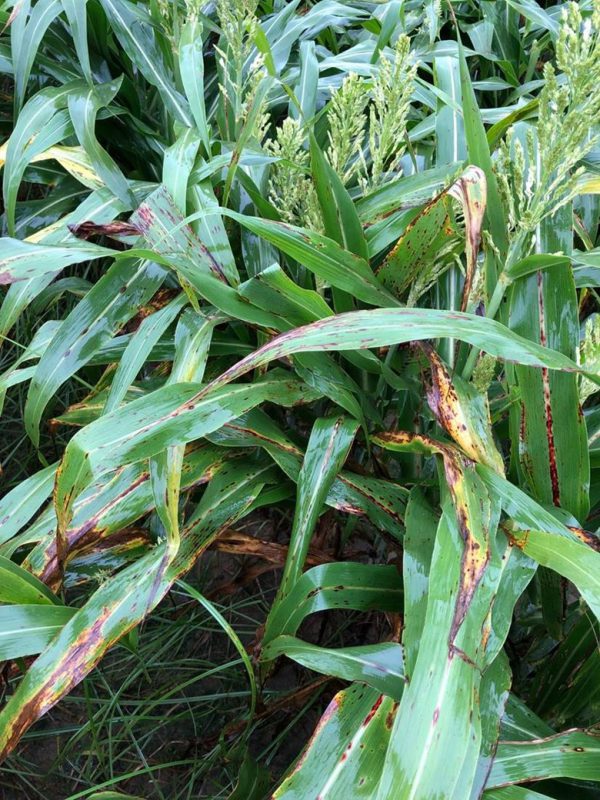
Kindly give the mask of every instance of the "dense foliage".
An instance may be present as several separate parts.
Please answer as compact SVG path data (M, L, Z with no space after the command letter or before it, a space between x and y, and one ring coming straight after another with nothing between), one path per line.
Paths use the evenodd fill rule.
M83 680L117 642L139 653L138 626L175 586L201 604L231 637L247 670L250 703L244 723L222 740L242 765L232 799L519 800L598 797L600 782L598 613L600 593L599 325L600 1L551 5L528 0L367 2L251 0L7 0L1 6L0 68L3 73L3 232L0 271L6 493L0 503L0 652L10 684L0 719L0 753L8 757L31 726ZM261 520L277 508L290 535L268 615L249 652L217 607L182 579L214 543L227 540L229 553L275 561L272 548L235 528L244 517ZM244 753L263 690L283 658L331 678L335 694L300 759L279 777ZM380 637L322 643L305 621L315 614L381 613Z

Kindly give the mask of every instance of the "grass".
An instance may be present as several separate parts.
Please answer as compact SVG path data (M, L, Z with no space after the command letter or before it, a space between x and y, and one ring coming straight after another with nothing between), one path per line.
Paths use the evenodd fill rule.
M216 622L184 594L176 590L140 632L140 646L137 654L118 647L45 721L24 738L22 752L6 764L2 782L8 797L12 792L28 798L55 796L88 796L95 787L117 784L130 792L153 798L225 797L235 782L235 771L219 739L221 730L227 726L234 728L247 709L250 693L243 664ZM249 643L266 612L265 600L260 595L238 598L221 609L240 636ZM278 741L269 742L269 734L278 730L272 721L257 735L263 740L263 757L276 757ZM286 694L284 690L266 692L265 702L274 702ZM297 717L285 715L286 723L296 725ZM132 776L124 784L123 775Z

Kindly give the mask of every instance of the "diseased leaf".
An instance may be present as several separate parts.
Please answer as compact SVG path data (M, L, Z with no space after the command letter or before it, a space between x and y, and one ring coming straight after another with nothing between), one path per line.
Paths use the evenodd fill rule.
M471 166L451 186L440 193L411 221L403 235L378 270L377 275L384 285L400 298L408 295L407 305L413 306L419 297L453 261L456 249L457 230L450 213L449 197L456 199L462 206L465 222L467 265L461 310L465 310L475 274L477 257L481 236L481 228L486 205L486 178L481 169ZM434 259L436 263L434 270L430 265Z
M36 244L25 241L3 237L0 241L0 285L7 285L17 282L30 280L47 276L51 279L68 266L113 255L111 250L89 243L82 243L75 246L63 247L55 245Z
M130 630L160 601L175 579L188 570L219 532L244 514L262 487L261 477L266 471L264 466L252 467L246 465L226 475L223 481L214 480L182 532L182 544L175 560L167 564L163 547L157 547L103 584L75 614L29 669L0 715L0 757L5 757L14 747L24 732L92 669L109 647Z
M82 430L69 442L57 476L55 498L59 527L63 532L70 519L74 499L89 483L93 477L125 465L153 456L170 444L183 444L213 431L253 407L269 399L282 403L295 404L310 397L305 386L296 381L270 375L261 382L235 385L224 390L213 392L205 398L199 385L191 383L170 385L128 404L124 413L119 411L104 416Z
M397 704L390 698L385 697L374 690L356 684L348 689L338 693L330 702L305 750L273 795L273 800L299 800L306 797L320 797L324 800L332 800L337 796L350 796L354 798L373 798L377 790L385 753L390 737L390 727Z
M519 444L513 459L519 463L522 482L529 486L535 498L543 503L563 507L582 522L588 513L589 458L585 427L580 407L576 377L551 373L546 370L532 371L518 365L514 372L514 383L519 387L520 401L512 410L511 419L513 437ZM572 274L568 266L562 265L533 274L516 282L511 291L509 325L516 332L571 357L575 356L579 341L577 299ZM573 243L571 224L572 210L570 204L565 206L552 218L541 222L536 237L536 252L559 250L571 254ZM534 136L535 147L541 147Z
M482 626L491 609L498 586L498 576L495 569L489 569L492 558L490 543L499 519L499 503L489 495L474 470L449 448L442 449L445 477L452 502L446 502L439 525L430 569L427 611L414 671L398 709L377 796L383 800L394 797L399 790L407 797L430 796L447 797L468 796L474 781L482 733L477 700L480 686L481 636ZM377 442L394 448L396 438L393 433L375 438ZM400 731L411 729L410 740L401 736ZM474 736L476 745L469 746ZM398 440L402 448L404 436Z
M163 281L166 272L160 267L147 262L121 261L114 264L86 295L63 322L38 364L30 386L25 409L25 424L27 432L36 445L39 441L39 425L44 409L57 388L90 359L99 348L105 342L152 297Z
M503 475L504 469L503 460L494 442L487 397L456 375L452 378L442 361L432 349L427 348L426 353L431 364L432 378L432 386L428 394L428 400L430 407L446 432L467 455L474 460L485 464Z
M511 783L518 783L537 778L541 775L545 777L559 777L598 781L600 774L600 762L598 756L600 749L599 736L574 730L544 739L525 742L500 742L488 781L487 787L501 786Z

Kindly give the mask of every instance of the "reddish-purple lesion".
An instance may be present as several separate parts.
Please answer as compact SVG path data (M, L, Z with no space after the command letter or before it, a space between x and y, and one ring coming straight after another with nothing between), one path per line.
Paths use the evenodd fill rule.
M554 432L554 425L549 376L547 367L542 367L541 371L546 430L548 445L549 470L553 502L554 506L560 506L560 483L558 471L556 447ZM543 274L540 270L537 274L538 301L539 319L540 344L546 348L547 342L543 285Z

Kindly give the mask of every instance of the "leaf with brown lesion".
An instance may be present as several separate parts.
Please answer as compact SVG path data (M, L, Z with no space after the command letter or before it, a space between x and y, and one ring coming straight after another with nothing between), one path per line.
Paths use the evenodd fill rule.
M451 438L471 460L482 463L504 476L504 466L502 457L495 444L492 428L487 397L457 375L451 377L444 363L433 349L427 345L421 345L430 362L432 383L427 393L428 403L440 424Z
M441 456L447 486L450 493L458 527L463 543L460 578L449 644L453 645L490 560L490 532L491 516L489 494L475 470L475 464L454 446L437 441L429 436L402 431L381 433L373 437L373 443L392 450L419 452Z
M485 173L478 166L470 165L455 183L448 189L448 194L461 204L465 222L466 252L466 271L460 310L466 311L477 268L477 258L481 242L481 233L487 202L487 184Z
M451 199L458 202L464 219L466 264L464 285L460 311L466 311L477 268L477 258L481 241L481 231L486 207L487 187L485 175L479 167L470 165L457 180L426 204L408 226L377 272L377 278L400 299L406 298L409 306L414 305L418 299L453 262L460 252L460 228L454 217Z
M133 531L132 526L152 510L153 502L148 471L144 463L131 465L97 481L75 503L73 520L68 526L65 536L66 558L64 568L68 570L70 560L97 547L102 548L110 547L113 540L117 541L124 530ZM37 542L22 564L33 574L55 589L59 588L61 577L55 532L56 519L49 508L23 537L21 544ZM190 490L211 480L227 458L236 457L236 450L228 451L205 444L188 448L182 469L182 485L185 490Z
M11 752L27 729L84 678L114 644L141 621L161 600L178 577L188 571L221 531L228 528L249 510L264 485L271 467L248 462L239 465L235 470L225 468L214 478L182 532L182 543L176 558L172 561L165 558L166 548L158 546L102 584L33 663L0 714L0 760Z

